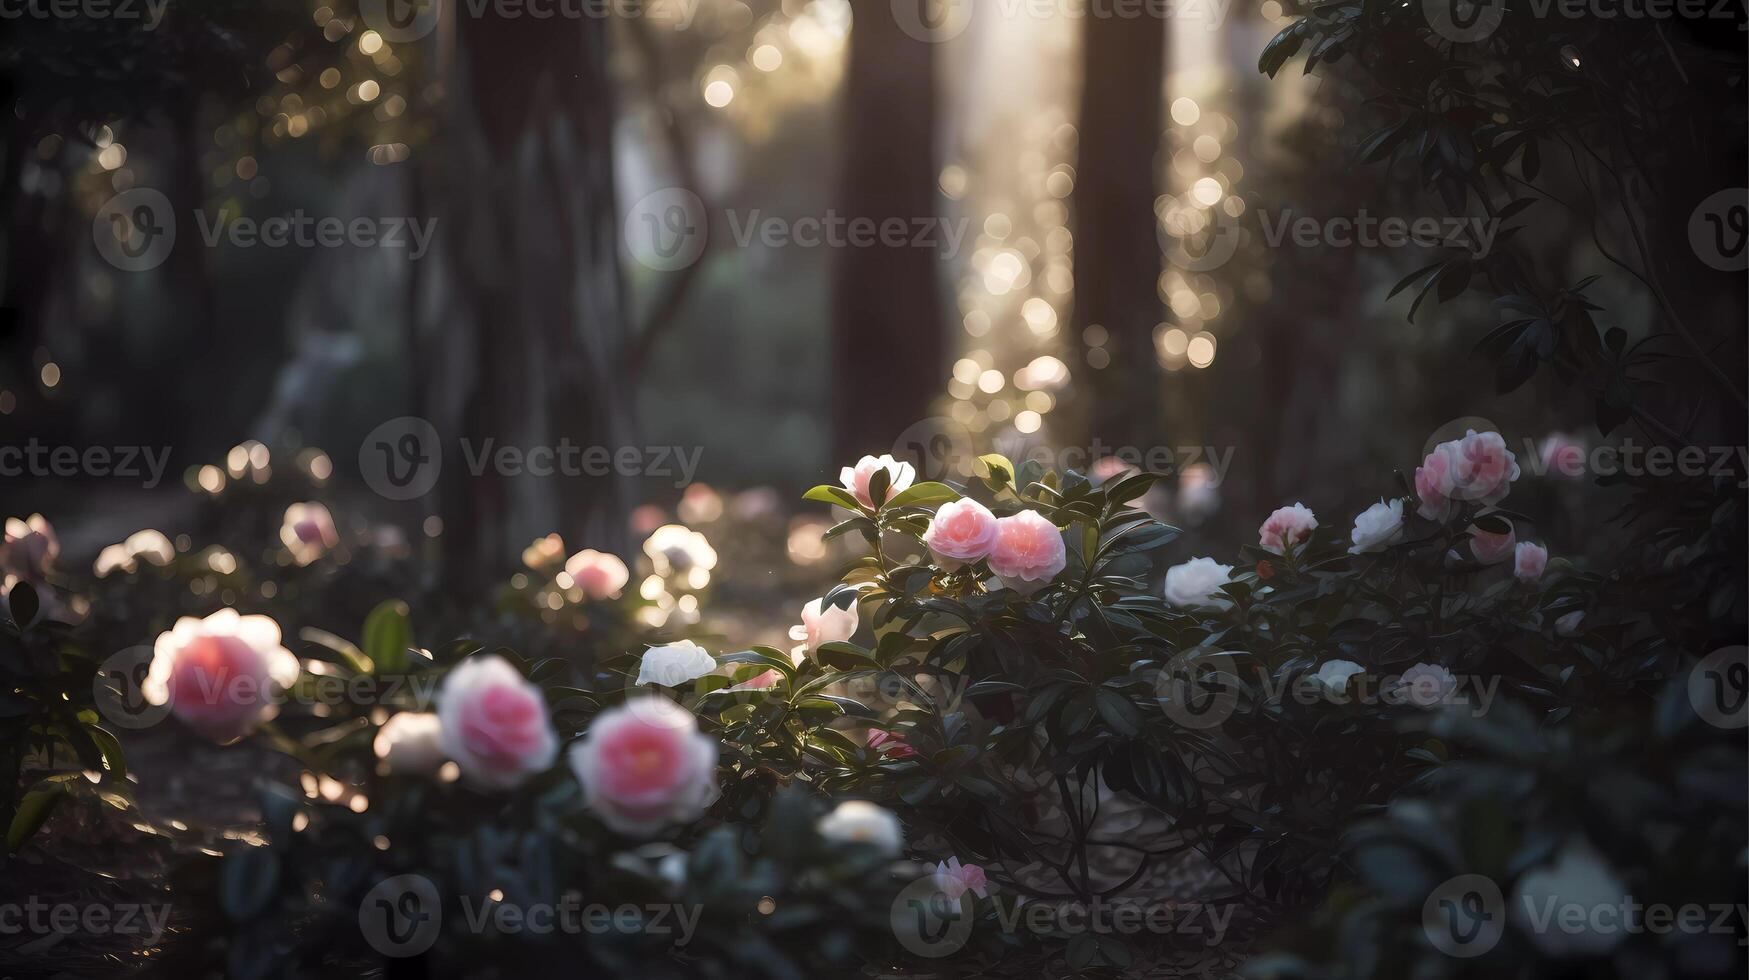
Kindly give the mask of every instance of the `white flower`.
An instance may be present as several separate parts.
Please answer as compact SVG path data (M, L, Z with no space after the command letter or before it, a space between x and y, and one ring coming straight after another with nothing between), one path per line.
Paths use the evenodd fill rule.
M140 558L155 566L165 566L173 560L175 553L174 547L168 538L158 530L145 529L131 535L123 542L103 547L94 564L94 574L100 578L119 570L130 574L137 570Z
M1332 660L1324 663L1314 676L1318 683L1327 690L1340 694L1346 694L1350 677L1365 673L1365 668L1356 662L1345 660Z
M574 586L583 592L587 598L597 601L619 598L623 589L629 580L629 570L622 560L615 555L588 549L576 553L566 562L564 574L569 576Z
M1446 702L1455 690L1457 682L1451 671L1442 665L1418 663L1403 672L1401 676L1401 689L1408 701L1420 707L1428 708Z
M674 643L650 648L643 655L637 680L638 685L654 684L669 687L676 687L709 673L717 668L717 663L701 646L689 640L681 640Z
M835 605L826 606L823 599L817 598L806 604L801 613L802 623L791 627L789 634L790 639L804 643L797 651L815 655L823 643L848 641L858 628L859 614L854 600L845 608L840 608Z
M718 556L704 535L682 525L668 524L657 528L645 541L643 549L651 559L656 574L663 577L686 577L688 586L701 590L709 581L709 573L717 564Z
M378 731L372 748L389 773L401 775L433 776L448 758L442 747L442 723L436 713L402 712L390 718Z
M1400 498L1387 501L1382 500L1363 511L1355 520L1351 536L1353 544L1349 551L1350 555L1381 551L1400 540L1403 532L1403 502Z
M817 826L819 833L826 839L839 842L872 844L891 857L899 856L903 846L903 834L899 819L891 812L868 801L852 800L840 803L833 811L820 819Z
M1509 917L1545 955L1556 958L1601 956L1610 953L1625 937L1629 923L1619 920L1595 921L1592 912L1603 907L1622 909L1630 899L1625 885L1587 842L1568 841L1553 865L1529 871L1516 883ZM1584 911L1583 916L1563 911L1571 907Z
M1233 566L1221 564L1208 557L1200 557L1169 568L1165 574L1164 596L1171 605L1182 608L1229 609L1232 604L1231 600L1219 594L1218 590L1229 583Z

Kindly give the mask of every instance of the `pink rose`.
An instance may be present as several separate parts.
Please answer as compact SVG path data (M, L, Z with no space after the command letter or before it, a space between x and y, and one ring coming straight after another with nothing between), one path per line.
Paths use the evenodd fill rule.
M1278 555L1284 554L1287 548L1301 543L1308 539L1318 523L1313 512L1300 503L1276 509L1259 528L1260 545L1263 549Z
M858 628L859 619L857 607L854 600L844 609L835 605L827 606L822 599L817 598L806 604L801 612L802 624L791 627L789 635L792 640L803 642L804 646L794 650L791 654L815 654L823 644L830 642L847 642ZM798 665L801 659L796 656Z
M277 714L279 691L297 682L301 667L297 658L281 645L281 631L276 622L267 616L242 616L228 607L202 619L183 617L155 640L154 655L141 689L148 703L165 706L192 728L217 741L226 742L240 738Z
M1443 521L1449 517L1452 486L1449 456L1437 447L1415 471L1415 488L1420 501L1418 512L1421 516L1430 520Z
M438 699L443 751L461 767L461 771L472 783L492 789L508 789L551 766L557 754L557 739L550 725L546 701L539 687L529 681L506 660L493 654L472 657L455 667L445 679Z
M293 503L285 513L280 534L282 541L300 566L310 564L339 543L339 537L332 517L325 505L315 502Z
M1514 574L1518 580L1526 584L1536 584L1544 574L1548 559L1548 552L1544 546L1528 542L1518 542L1514 550Z
M593 720L586 735L569 750L570 765L583 788L586 803L608 827L628 835L648 837L671 825L690 822L703 815L718 794L715 771L718 755L717 742L698 731L696 716L665 698L644 698L603 712Z
M853 467L842 467L840 477L842 486L851 493L863 506L873 508L874 504L869 489L871 478L876 471L885 469L890 478L888 493L889 498L912 485L916 473L910 463L897 461L889 454L880 457L865 456Z
M986 507L974 500L967 498L943 504L936 513L922 539L942 568L952 571L988 556L996 544L997 519Z
M957 856L937 865L934 876L936 886L949 901L958 901L969 889L980 898L986 898L988 894L988 883L986 873L980 866L968 864L962 865Z
M50 523L40 514L33 514L26 520L7 518L4 530L4 545L0 547L0 567L28 581L41 582L59 553L58 539Z
M589 549L572 556L566 563L565 571L570 577L574 586L581 590L588 599L599 601L618 598L629 579L629 570L623 561L617 556Z
M1474 525L1469 530L1471 550L1477 561L1488 566L1503 561L1513 553L1516 542L1515 532L1510 529L1504 533L1494 533L1486 531Z
M894 759L908 758L918 756L918 750L906 742L902 735L882 729L871 729L867 736L867 744L870 749Z
M1002 585L1029 597L1045 586L1066 566L1066 548L1059 528L1035 511L1026 510L998 520L995 546L988 558L989 569L1001 580Z

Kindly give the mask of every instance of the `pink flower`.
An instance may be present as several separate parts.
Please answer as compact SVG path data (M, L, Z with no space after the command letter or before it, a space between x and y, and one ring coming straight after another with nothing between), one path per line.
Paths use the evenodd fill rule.
M1499 433L1469 430L1462 439L1439 443L1416 472L1416 490L1422 501L1421 515L1430 519L1443 520L1449 516L1449 504L1453 500L1478 502L1489 506L1497 504L1507 496L1511 483L1521 475L1515 455L1508 448Z
M280 534L281 539L300 566L307 565L319 558L339 543L339 537L332 517L325 505L317 502L292 503L285 513Z
M1548 561L1548 552L1544 546L1528 542L1518 542L1514 550L1514 574L1518 580L1528 585L1537 583L1543 575Z
M583 787L586 803L608 827L631 836L649 837L671 825L690 822L703 815L718 794L715 772L719 750L714 740L699 732L695 715L662 697L640 698L597 715L583 739L569 749L570 766Z
M995 546L997 535L997 519L986 507L974 500L966 498L943 504L932 519L922 539L943 569L952 571L988 556Z
M59 553L58 539L50 523L40 514L33 514L26 520L7 518L4 530L4 545L0 547L0 567L28 581L41 582Z
M871 729L867 736L867 744L870 749L894 759L907 758L918 755L918 750L906 742L902 735L882 729Z
M571 578L574 585L582 591L588 599L598 601L618 598L629 579L629 570L623 561L614 555L588 549L575 554L566 562L565 571Z
M856 604L853 600L846 608L825 605L823 599L814 599L804 606L801 614L802 624L791 627L789 635L791 639L805 644L792 653L816 654L823 644L830 642L847 642L858 628L859 618Z
M1277 555L1283 554L1288 547L1300 544L1309 538L1313 530L1319 525L1313 512L1300 503L1276 509L1259 528L1260 547Z
M1489 532L1476 526L1471 526L1469 530L1471 550L1477 561L1486 565L1497 564L1513 554L1516 543L1515 532L1511 529L1504 533Z
M1421 516L1430 520L1443 521L1449 517L1452 485L1449 456L1437 447L1415 471L1415 488L1420 501L1418 512Z
M493 654L472 657L450 671L440 692L438 713L442 726L442 747L449 757L458 763L464 776L477 785L493 789L508 789L551 766L557 753L557 739L550 725L547 705L540 688L523 677L508 661Z
M840 482L863 506L871 508L875 506L869 491L870 481L875 471L886 470L890 478L888 493L889 498L912 485L916 472L910 463L895 460L890 454L881 457L865 456L853 467L841 467Z
M1060 531L1053 523L1035 511L1026 510L998 520L995 546L988 558L989 569L1001 580L1003 585L1023 595L1030 596L1046 586L1066 566L1066 548Z
M297 682L301 667L297 658L282 646L280 627L267 616L242 616L228 607L202 619L183 617L156 639L152 661L141 689L148 703L165 706L192 728L217 741L228 742L244 736L277 713L279 691Z
M988 897L988 883L986 873L980 866L968 864L962 865L957 856L937 865L934 875L936 885L949 901L958 901L968 889L981 898Z
M727 690L732 691L752 691L769 689L775 686L782 676L776 669L764 671L741 683L730 686Z

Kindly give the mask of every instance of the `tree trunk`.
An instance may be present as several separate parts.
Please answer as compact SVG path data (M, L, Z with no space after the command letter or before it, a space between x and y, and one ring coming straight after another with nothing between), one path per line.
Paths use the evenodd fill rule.
M866 453L888 453L902 430L930 415L931 404L945 387L945 348L937 250L909 245L841 248L835 257L832 408L837 459L852 461ZM936 215L935 107L933 45L907 35L898 26L888 0L856 0L841 112L844 123L839 199L841 212L847 219L903 219L908 230Z
M1153 204L1157 197L1158 151L1163 115L1165 27L1148 18L1139 23L1124 18L1086 17L1084 23L1084 80L1081 96L1078 161L1074 198L1075 311L1076 337L1088 326L1099 325L1109 331L1111 360L1098 384L1099 397L1093 414L1093 435L1114 444L1140 446L1158 437L1161 396L1160 373L1152 333L1165 314L1156 289L1162 261Z
M556 20L494 17L490 10L480 17L458 18L438 190L437 234L450 274L432 285L448 294L422 297L436 315L422 330L428 417L441 436L443 457L438 487L446 578L452 587L482 586L513 566L522 548L539 536L558 530L569 545L626 553L626 481L623 476L539 475L499 471L490 460L475 474L467 454L502 447L617 447L631 444L630 397L620 382L627 337L618 254L612 159L613 98L607 70L609 24L599 17Z

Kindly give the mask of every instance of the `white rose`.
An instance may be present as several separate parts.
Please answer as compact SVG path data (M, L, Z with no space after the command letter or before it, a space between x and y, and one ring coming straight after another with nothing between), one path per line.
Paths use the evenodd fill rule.
M1345 660L1332 660L1324 663L1314 676L1318 683L1326 689L1339 694L1346 694L1350 677L1365 673L1365 668L1356 662Z
M1164 596L1169 603L1178 608L1197 608L1226 609L1232 606L1231 600L1217 594L1217 590L1229 583L1233 566L1220 564L1210 557L1200 557L1169 568L1165 575Z
M433 776L448 758L441 745L442 727L440 717L434 713L402 712L391 717L378 731L373 743L374 752L392 774L403 775Z
M1553 957L1590 957L1608 954L1622 941L1631 923L1622 921L1598 922L1602 929L1594 929L1591 912L1602 907L1622 908L1628 900L1627 887L1586 842L1571 840L1563 849L1553 865L1527 872L1518 881L1510 908L1510 918L1544 954ZM1572 906L1583 910L1587 914L1574 918L1562 911Z
M891 812L868 801L852 800L841 803L830 813L820 819L817 829L822 836L829 840L847 843L864 843L874 845L890 856L897 857L903 848L903 833L898 818Z
M1381 551L1400 540L1403 532L1403 500L1394 499L1387 502L1382 500L1363 511L1355 520L1351 536L1353 544L1349 551L1350 555Z
M1457 681L1451 671L1442 665L1418 663L1403 672L1401 679L1401 689L1409 702L1424 708L1432 707L1448 700L1456 689Z
M701 646L689 640L682 640L671 644L650 648L643 655L636 684L641 685L654 684L669 687L677 687L713 671L717 668L717 663Z

